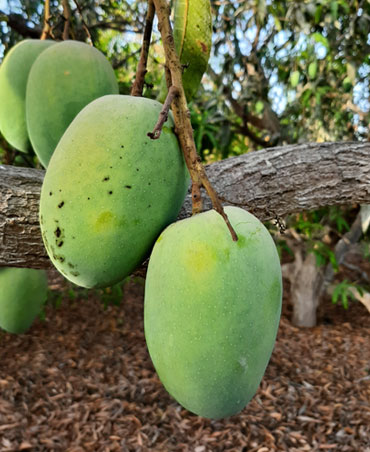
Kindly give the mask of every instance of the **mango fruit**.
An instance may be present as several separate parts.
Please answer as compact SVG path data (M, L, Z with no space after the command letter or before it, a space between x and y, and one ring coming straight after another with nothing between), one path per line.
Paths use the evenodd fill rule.
M184 407L196 414L209 418L221 418L236 414L245 407L257 390L273 350L281 312L282 280L278 254L270 234L259 220L251 214L237 207L226 207L225 211L238 236L238 241L234 242L222 217L214 209L172 224L165 229L157 240L150 257L145 287L144 320L145 336L150 355L159 377L167 391Z
M55 44L55 41L45 40L37 40L27 39L15 45L6 55L0 67L0 131L7 142L20 151L27 152L30 147L27 130L26 121L26 110L25 103L27 82L30 70L34 62L41 53L49 47Z
M27 127L32 146L45 169L57 144L63 134L76 115L89 103L95 99L105 95L118 93L118 84L113 70L109 62L101 52L85 43L74 41L62 41L43 52L35 62L30 72L27 87L26 104Z
M25 268L0 268L0 328L4 329L5 331L18 334L27 331L40 311L47 298L47 279L45 271Z
M156 101L132 96L108 95L93 101L80 112L63 135L50 161L42 187L40 203L40 225L45 246L54 265L66 278L78 285L89 288L110 286L124 279L149 255L152 245L164 227L176 219L185 197L189 181L188 172L176 136L173 131L173 119L169 117L158 140L151 140L147 135L157 122L162 105Z

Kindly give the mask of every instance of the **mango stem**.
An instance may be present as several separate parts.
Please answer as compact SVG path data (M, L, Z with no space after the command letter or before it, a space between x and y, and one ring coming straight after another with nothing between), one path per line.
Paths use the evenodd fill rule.
M187 103L182 81L182 66L176 51L174 39L169 17L170 15L170 8L166 0L153 0L158 20L158 26L161 34L166 60L166 64L171 76L171 83L178 91L178 95L174 96L172 103L172 109L174 117L175 129L192 181L192 198L193 214L200 213L203 209L203 205L201 193L201 187L204 187L212 202L213 207L224 219L234 241L238 239L235 231L229 221L216 192L210 182L206 174L205 169L201 162L195 145L192 126L190 120L190 114ZM169 81L168 73L165 80Z
M175 97L179 95L179 91L176 87L172 85L169 89L165 102L160 113L158 121L153 130L154 131L147 134L152 140L159 139L161 134L164 123L167 121L170 108L173 101Z

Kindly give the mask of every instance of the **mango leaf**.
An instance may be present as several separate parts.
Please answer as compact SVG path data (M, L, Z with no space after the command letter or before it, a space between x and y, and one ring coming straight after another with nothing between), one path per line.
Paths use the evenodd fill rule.
M318 43L322 44L328 51L329 49L329 43L327 39L321 34L317 32L316 32L312 34L311 33L311 37Z
M310 89L306 89L302 94L301 98L301 102L304 107L307 108L309 106L309 102L312 94L312 90Z
M300 72L296 70L297 71L293 71L290 76L290 81L292 88L294 88L298 85L300 76Z
M322 9L322 5L319 5L316 9L314 17L315 23L317 24L321 21Z
M317 72L317 62L315 61L313 62L311 62L308 67L308 72L309 78L314 79L316 78Z
M351 63L347 63L346 68L347 72L347 76L348 76L352 83L353 84L354 84L356 77L356 67Z
M337 20L338 16L338 6L339 6L337 1L332 1L330 6L331 10L332 19Z
M348 14L350 11L350 7L347 0L341 0L338 2L343 10L344 10L345 14Z
M276 29L278 32L282 30L282 26L280 21L275 15L274 17L274 21Z
M266 16L267 11L266 4L266 0L257 0L257 13L258 21L261 25L263 23Z
M259 114L263 112L264 108L264 104L261 100L257 101L255 108L256 109L256 113Z
M348 76L344 78L342 84L345 92L349 92L352 88L353 84L351 79Z
M173 31L176 50L184 69L182 79L186 97L188 101L193 97L197 90L201 81L203 75L207 68L209 58L211 50L212 38L212 20L210 0L175 0L174 9L174 27ZM167 94L167 88L163 82L158 99L163 102Z

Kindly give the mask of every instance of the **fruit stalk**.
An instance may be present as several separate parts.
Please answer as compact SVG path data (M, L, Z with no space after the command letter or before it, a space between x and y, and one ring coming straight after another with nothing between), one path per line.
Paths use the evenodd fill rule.
M175 97L179 95L179 90L173 85L169 87L168 94L162 109L160 113L158 121L153 130L154 131L147 134L151 139L159 139L163 126L167 120L170 108L173 101Z
M50 21L51 17L50 10L50 0L45 0L44 13L44 23L42 33L40 39L42 40L46 40L51 34L51 30Z
M144 33L143 38L143 44L141 50L140 59L137 68L135 81L132 87L130 95L141 97L143 91L145 76L147 72L147 63L150 44L154 17L155 11L154 5L152 0L148 0L148 9L146 17Z
M170 8L165 0L153 0L157 16L166 58L166 65L170 71L172 84L178 89L178 96L175 96L172 104L175 126L175 133L177 134L192 181L192 196L193 214L200 213L203 209L203 205L201 195L201 187L205 188L212 202L213 207L224 219L229 229L234 241L237 241L237 236L229 221L216 192L210 182L207 176L204 168L197 153L193 135L193 131L190 120L190 116L182 82L182 67L178 56L176 52L172 30L169 17L170 13Z

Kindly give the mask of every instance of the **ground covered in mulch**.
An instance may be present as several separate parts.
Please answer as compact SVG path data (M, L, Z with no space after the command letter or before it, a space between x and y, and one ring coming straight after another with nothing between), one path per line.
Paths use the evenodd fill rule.
M353 303L348 311L328 303L321 309L319 326L307 330L294 328L289 321L289 306L286 299L276 344L270 363L257 394L241 414L219 421L203 419L181 408L165 391L154 372L145 344L143 332L143 287L132 283L125 286L124 299L121 306L110 305L106 310L96 296L69 298L66 292L60 307L48 307L45 321L37 321L27 334L16 336L0 332L0 451L61 451L65 452L104 451L187 451L195 452L222 451L268 452L273 451L339 451L370 452L370 316L361 304Z

